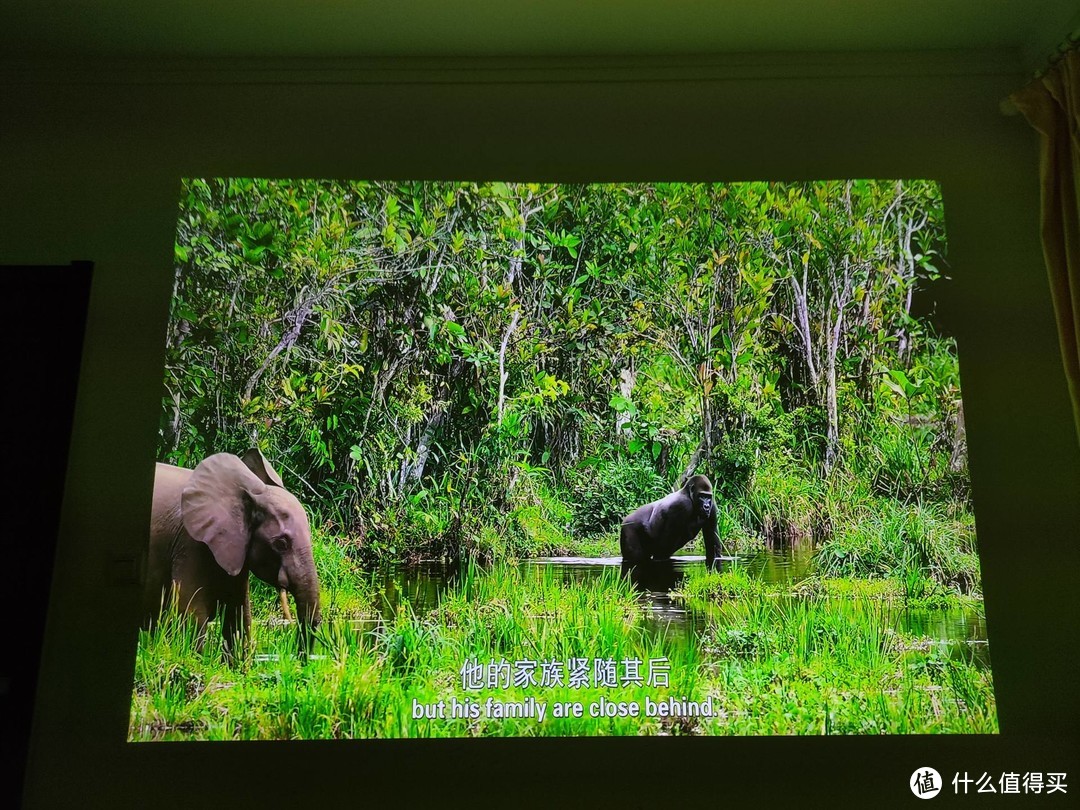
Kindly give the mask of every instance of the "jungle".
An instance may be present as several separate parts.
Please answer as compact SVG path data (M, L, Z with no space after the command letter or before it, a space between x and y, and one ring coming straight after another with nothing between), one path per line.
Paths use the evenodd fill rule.
M275 586L251 577L252 635L239 659L177 612L167 613L139 633L129 734L130 740L291 739L480 736L994 733L997 725L972 505L957 348L934 308L949 275L941 188L929 180L842 180L813 182L572 184L509 182L377 182L230 178L183 181L175 248L175 282L166 332L157 462L193 469L212 454L258 448L308 512L322 616L310 649L299 641ZM668 560L620 566L619 525L635 508L666 496L696 474L711 480L721 556L709 570L697 537Z

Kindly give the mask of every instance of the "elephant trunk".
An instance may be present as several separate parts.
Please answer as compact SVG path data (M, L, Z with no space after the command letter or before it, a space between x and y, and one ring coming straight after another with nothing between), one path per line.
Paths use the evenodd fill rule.
M293 584L290 590L295 602L299 635L300 647L303 652L310 652L313 640L311 631L316 630L321 621L321 610L319 596L319 585L317 575L312 571L310 576L299 582Z
M321 623L321 610L319 600L319 586L317 578L313 576L310 581L295 586L290 590L295 601L297 616L297 620L300 625L306 625L316 628Z

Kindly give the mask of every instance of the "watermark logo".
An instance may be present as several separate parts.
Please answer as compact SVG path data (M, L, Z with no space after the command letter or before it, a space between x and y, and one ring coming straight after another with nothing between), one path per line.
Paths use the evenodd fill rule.
M914 795L921 799L927 799L932 798L938 794L943 786L942 778L935 769L928 767L919 767L912 775L909 780L909 785Z

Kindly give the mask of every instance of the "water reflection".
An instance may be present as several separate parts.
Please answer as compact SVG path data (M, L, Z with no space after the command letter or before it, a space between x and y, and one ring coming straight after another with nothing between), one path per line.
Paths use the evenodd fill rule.
M435 561L426 561L414 565L390 567L382 570L375 575L374 583L377 590L377 604L384 619L392 617L400 604L408 604L419 616L427 613L439 605L443 593L460 579L463 568L458 564L452 564Z
M623 576L628 576L633 584L639 591L647 593L667 593L674 589L685 576L685 564L681 563L677 565L675 560L652 560L633 565L626 562L621 562L621 569Z
M903 630L914 635L937 640L938 644L946 648L950 657L960 659L985 667L991 666L985 617L976 611L956 608L947 610L904 610L899 624Z
M737 560L727 558L741 565L752 578L763 580L770 583L795 584L811 574L813 551L810 543L800 543L780 550L766 551Z

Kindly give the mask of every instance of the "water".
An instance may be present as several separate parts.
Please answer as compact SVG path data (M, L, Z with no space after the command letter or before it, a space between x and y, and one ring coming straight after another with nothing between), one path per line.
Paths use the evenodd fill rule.
M691 606L671 595L691 569L704 565L704 557L687 555L634 567L629 571L643 609L643 623L646 630L675 639L681 636L689 642L703 633L708 625L721 620L707 605ZM913 610L898 606L889 612L895 630L927 639L950 656L986 667L990 664L985 619L978 610L959 608L944 610ZM460 576L460 567L436 562L426 562L417 565L388 568L378 574L375 580L384 619L391 617L400 605L406 603L420 616L438 606L441 596ZM740 557L720 557L721 568L739 564L751 577L770 583L793 585L810 575L812 556L810 548L765 551ZM531 559L520 563L522 570L540 572L552 569L567 582L584 581L607 570L622 570L620 558L549 557Z

